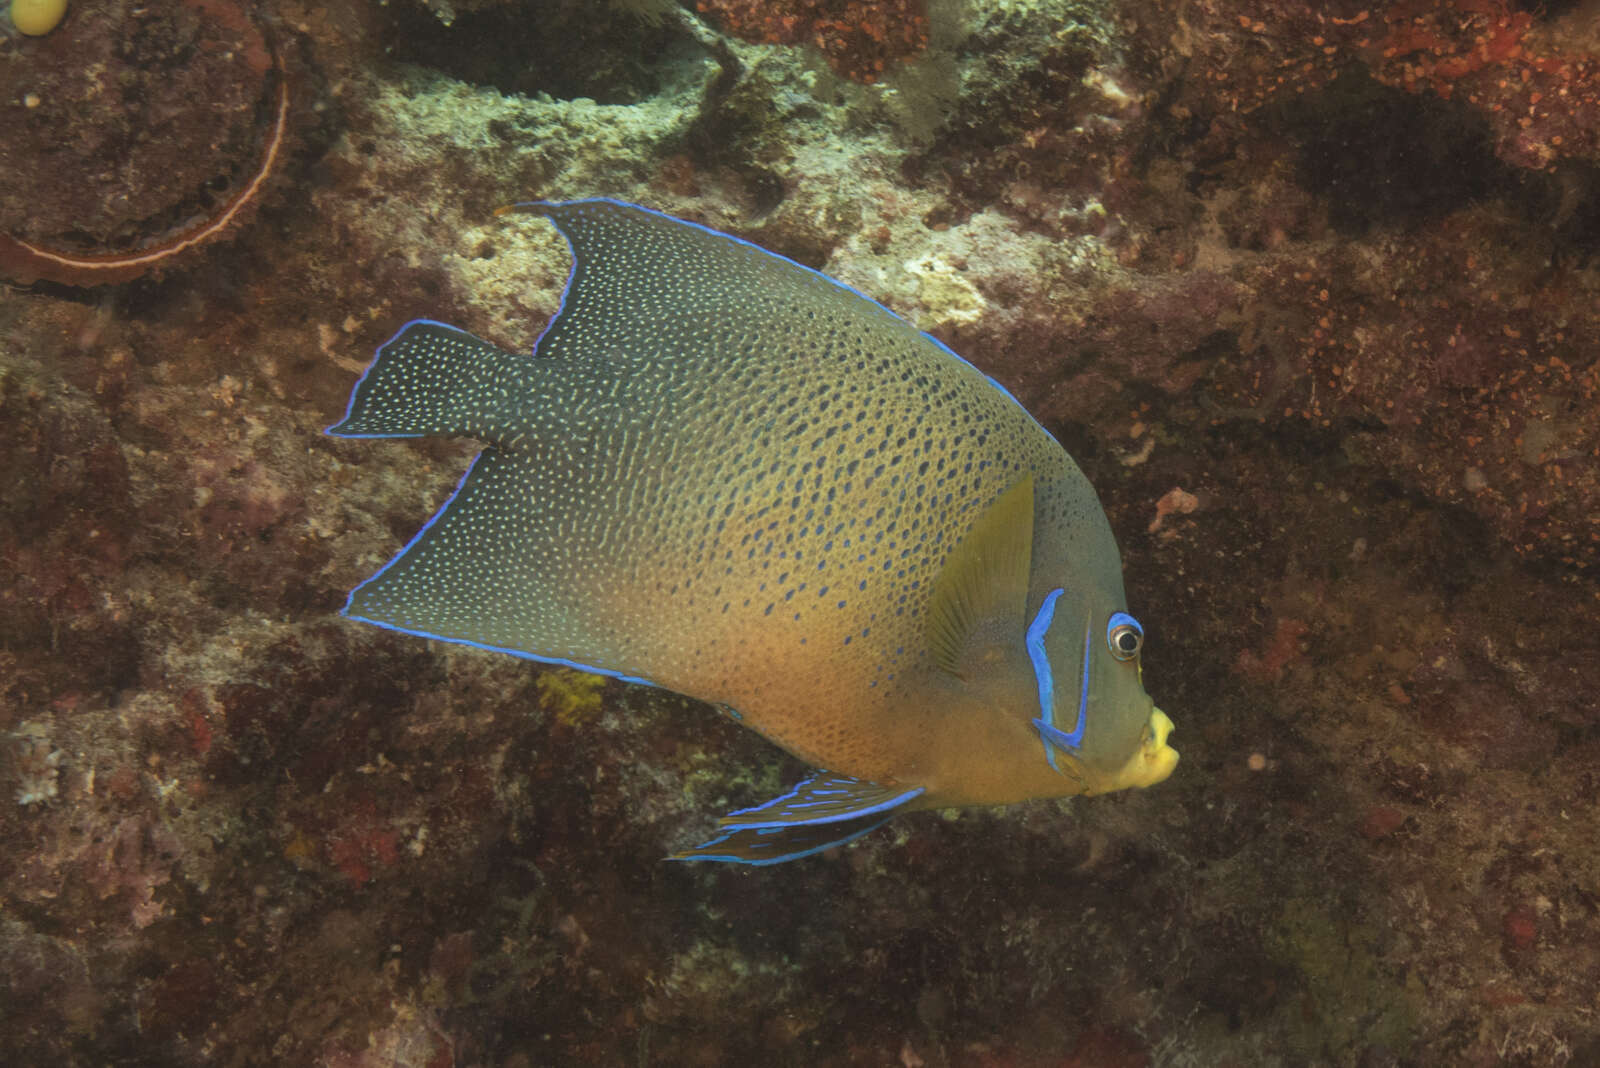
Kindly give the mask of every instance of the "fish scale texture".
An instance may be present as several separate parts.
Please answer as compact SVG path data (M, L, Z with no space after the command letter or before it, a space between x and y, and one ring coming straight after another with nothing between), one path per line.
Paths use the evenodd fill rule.
M1015 401L978 371L880 306L822 275L726 235L611 201L536 206L570 241L575 263L561 307L530 357L501 353L487 374L483 344L439 324L416 323L386 347L358 391L341 433L472 432L490 442L451 501L386 569L352 593L348 614L397 628L643 679L739 710L747 724L808 760L860 778L894 782L920 732L919 711L896 699L906 673L927 670L926 612L943 561L983 509L1027 473L1036 479L1035 561L1093 558L1121 597L1116 549L1093 491L1065 452ZM428 398L426 427L410 426L402 409L375 427L365 416L383 406L363 393Z

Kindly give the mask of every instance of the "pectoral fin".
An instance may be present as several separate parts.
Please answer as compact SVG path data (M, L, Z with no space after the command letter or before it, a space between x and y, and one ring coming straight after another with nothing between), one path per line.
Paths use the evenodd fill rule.
M1034 510L1033 480L1030 474L1005 491L979 516L946 561L934 587L927 618L927 639L935 664L948 673L964 680L981 670L986 656L980 647L996 638L985 628L1001 621L1007 630L1021 627L1026 604L1031 563Z
M842 776L820 773L798 784L791 792L757 807L731 813L719 822L727 831L719 837L669 858L676 860L712 860L765 866L795 859L856 839L887 821L895 810L922 794L925 788L890 787Z

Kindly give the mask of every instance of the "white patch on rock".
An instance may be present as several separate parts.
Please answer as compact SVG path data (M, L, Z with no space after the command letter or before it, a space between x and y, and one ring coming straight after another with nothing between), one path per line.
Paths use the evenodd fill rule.
M979 321L989 307L989 303L967 278L938 253L930 253L904 262L903 268L916 279L918 298L926 310L924 325L934 327L950 324L964 324Z

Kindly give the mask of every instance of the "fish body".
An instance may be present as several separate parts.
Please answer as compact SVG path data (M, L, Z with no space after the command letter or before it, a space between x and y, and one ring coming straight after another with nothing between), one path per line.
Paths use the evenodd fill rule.
M352 437L468 435L486 443L454 495L393 561L351 593L346 615L387 627L650 683L714 703L798 757L826 770L784 797L724 820L726 834L680 857L772 864L846 840L909 808L995 804L1148 785L1168 776L1178 757L1165 741L1172 725L1143 692L1138 661L1142 632L1126 611L1118 550L1090 483L1062 448L1005 390L944 346L852 289L742 240L632 205L598 199L515 206L550 220L569 242L574 263L561 306L528 356L508 353L447 324L413 321L380 349L331 434Z

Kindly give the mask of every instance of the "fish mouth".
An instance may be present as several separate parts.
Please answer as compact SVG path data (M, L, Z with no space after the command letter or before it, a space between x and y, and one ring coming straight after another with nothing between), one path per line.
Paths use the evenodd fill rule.
M1174 727L1173 721L1158 708L1153 708L1138 749L1114 778L1110 790L1150 787L1168 778L1179 761L1179 753L1166 743Z

